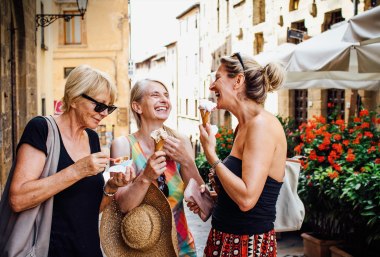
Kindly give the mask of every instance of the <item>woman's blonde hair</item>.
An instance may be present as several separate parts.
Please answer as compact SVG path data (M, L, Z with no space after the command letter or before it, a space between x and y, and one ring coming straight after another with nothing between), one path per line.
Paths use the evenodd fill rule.
M64 95L62 99L63 104L61 109L65 112L69 111L73 102L83 94L86 94L92 97L109 91L110 97L110 106L116 101L117 89L107 73L101 71L93 68L87 65L80 65L73 69L70 73L67 79L65 86Z
M245 91L245 96L250 99L262 105L265 101L268 93L276 90L281 87L285 79L285 71L283 67L279 64L275 63L270 63L263 67L258 63L251 57L237 53L230 56L225 56L221 58L221 62L224 66L228 74L228 77L232 78L236 77L239 73L243 73L245 78L245 82L246 86ZM241 64L239 60L238 54L241 58Z
M160 81L152 79L143 79L138 81L137 81L132 88L130 94L130 108L136 121L137 125L137 126L140 130L141 126L141 119L140 114L137 113L133 108L133 102L141 103L142 100L146 92L147 87L152 83L152 82L157 83L163 86L168 93L168 89L165 84ZM166 126L162 127L166 130L169 135L178 138L178 133L174 130Z

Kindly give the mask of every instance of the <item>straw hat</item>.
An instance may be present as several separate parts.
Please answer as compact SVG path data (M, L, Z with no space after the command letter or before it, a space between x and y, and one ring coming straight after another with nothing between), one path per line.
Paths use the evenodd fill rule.
M178 242L176 229L172 212L168 201L161 191L153 184L151 184L142 203L137 207L126 214L122 214L116 202L112 201L103 212L101 220L100 231L100 238L103 250L107 257L127 257L131 256L136 257L143 256L166 257L178 257Z

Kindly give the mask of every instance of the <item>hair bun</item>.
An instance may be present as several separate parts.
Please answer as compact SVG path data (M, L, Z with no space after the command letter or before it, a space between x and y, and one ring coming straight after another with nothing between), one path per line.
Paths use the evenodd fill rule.
M280 87L281 87L284 82L285 78L285 71L282 65L278 63L272 62L268 64L263 68L263 72L264 76L266 76L267 81L266 85L268 92L270 92L274 91Z

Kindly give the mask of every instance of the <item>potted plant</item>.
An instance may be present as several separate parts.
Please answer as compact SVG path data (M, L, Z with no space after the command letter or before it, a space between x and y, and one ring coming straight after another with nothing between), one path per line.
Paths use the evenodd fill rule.
M295 147L296 153L306 157L302 164L302 170L299 183L299 194L304 203L306 211L306 221L312 228L314 236L324 240L336 239L348 242L353 241L357 248L366 249L370 251L364 256L369 256L372 250L379 244L380 233L380 146L379 142L380 134L377 126L380 120L375 113L370 113L366 110L362 110L359 115L346 125L338 116L327 124L325 117L315 117L307 123L300 126L300 133L301 143ZM309 245L305 240L311 235L303 235L305 247ZM328 250L324 251L330 256ZM309 250L305 249L305 255ZM329 249L329 245L324 249Z
M286 136L287 144L287 158L291 158L297 155L295 151L295 147L301 142L300 136L297 124L295 119L290 117L286 118L279 116L277 116L277 117L283 128Z

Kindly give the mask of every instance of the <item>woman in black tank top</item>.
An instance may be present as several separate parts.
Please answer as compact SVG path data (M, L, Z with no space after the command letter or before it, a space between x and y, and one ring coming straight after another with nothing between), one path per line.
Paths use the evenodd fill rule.
M284 77L284 70L274 63L270 63L263 67L256 62L252 57L237 53L231 56L221 57L221 64L217 71L215 81L210 85L210 90L215 92L218 109L224 109L230 112L237 118L239 126L230 155L221 162L215 151L216 141L215 136L211 133L210 124L200 125L200 139L207 159L212 167L211 171L214 175L218 197L212 215L212 226L204 253L208 256L276 256L276 241L274 227L276 211L276 201L281 187L285 169L286 153L286 139L281 125L275 116L266 111L263 106L268 92L274 91L282 84ZM196 213L199 209L192 204L188 204Z
M129 169L112 177L105 183L102 173L109 161L109 155L105 152L101 152L98 135L94 130L103 119L117 108L113 105L116 98L116 87L105 73L94 69L86 65L80 65L73 70L67 78L63 100L63 113L49 118L49 125L46 119L42 117L33 118L26 127L17 148L17 160L11 177L8 212L15 216L40 210L45 210L42 214L38 216L34 225L32 219L30 227L24 226L24 234L30 233L21 246L20 236L14 240L3 234L4 239L0 240L0 256L27 255L31 252L38 256L53 256L102 257L98 229L99 212L111 201L118 187L128 184L134 177L134 172ZM47 148L47 137L54 131L59 133L59 151L53 151ZM59 160L47 177L41 178L47 158L53 155ZM34 233L38 233L37 242L33 238ZM15 249L16 244L20 244L20 249ZM57 129L49 129L50 124ZM3 218L1 222L7 222Z

